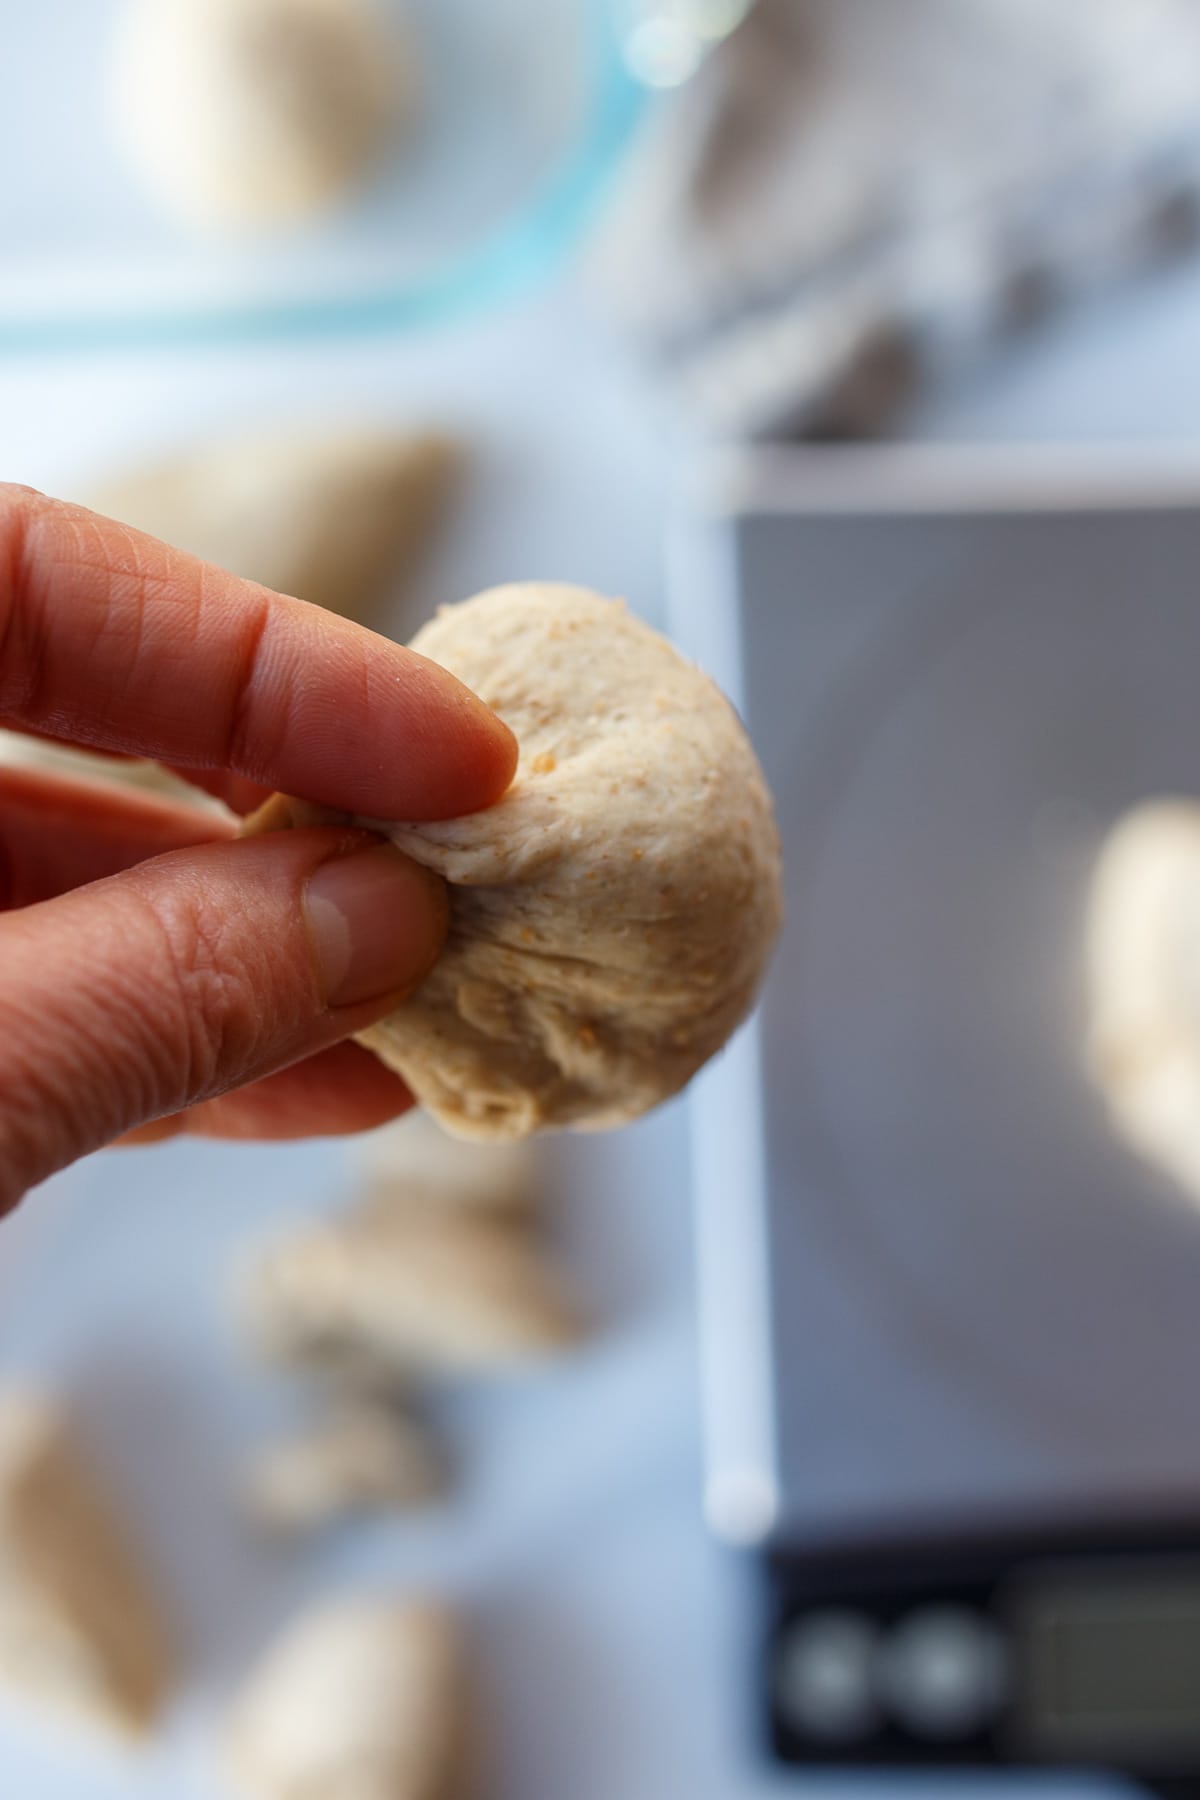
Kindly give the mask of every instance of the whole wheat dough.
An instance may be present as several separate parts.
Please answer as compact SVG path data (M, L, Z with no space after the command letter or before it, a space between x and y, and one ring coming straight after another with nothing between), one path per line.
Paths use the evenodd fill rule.
M119 1523L97 1487L60 1403L48 1396L10 1390L0 1397L0 1685L14 1696L52 1714L120 1738L143 1738L155 1723L172 1677L172 1659L151 1591L135 1561Z
M259 1351L275 1362L342 1373L347 1380L377 1387L427 1374L487 1376L522 1370L562 1356L580 1338L581 1320L563 1282L537 1242L510 1221L476 1211L433 1204L402 1209L372 1206L343 1218L301 1224L266 1243L243 1268L237 1299L241 1320Z
M462 1755L464 1701L457 1634L446 1612L433 1605L363 1595L323 1603L299 1619L268 1652L235 1706L227 1738L228 1766L236 1791L251 1800L451 1800Z
M1138 807L1115 826L1102 849L1091 887L1087 935L1090 1011L1089 1066L1106 1100L1113 1128L1137 1154L1170 1176L1194 1199L1200 1202L1200 803L1163 799Z
M770 799L750 743L733 709L709 678L621 604L576 587L526 583L502 587L441 611L411 646L449 669L508 721L521 746L517 777L507 796L489 810L445 823L379 826L409 855L441 873L451 883L451 931L444 954L415 997L362 1037L448 1130L466 1137L512 1140L549 1127L604 1128L630 1121L677 1091L724 1043L752 1005L781 922L781 858Z
M114 47L110 107L115 135L131 166L164 205L188 222L208 227L243 229L303 219L335 205L368 175L412 101L415 88L411 49L397 40L376 0L127 0Z

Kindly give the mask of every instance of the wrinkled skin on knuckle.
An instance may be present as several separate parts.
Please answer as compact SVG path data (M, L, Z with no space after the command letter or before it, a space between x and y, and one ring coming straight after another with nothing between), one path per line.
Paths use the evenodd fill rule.
M153 980L143 975L128 994L129 1007L136 1016L141 1061L146 1072L139 1120L179 1109L193 1093L206 1093L215 1080L225 1042L225 1013L237 998L227 993L227 984L209 934L187 908L146 906L141 941L156 944L156 953L145 960L156 970Z
M202 876L197 876L159 908L157 926L161 936L172 1039L175 1049L172 1090L162 1110L178 1110L188 1104L218 1096L306 1049L305 1028L317 1010L309 967L297 967L297 947L292 932L283 931L265 896L259 903L248 893L236 913L229 908L227 896L210 893Z

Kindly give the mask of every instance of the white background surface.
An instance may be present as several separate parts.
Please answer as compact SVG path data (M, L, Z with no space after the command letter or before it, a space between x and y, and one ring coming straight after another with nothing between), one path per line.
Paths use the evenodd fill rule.
M740 1572L708 1543L698 1518L699 1464L682 1115L678 1106L621 1136L553 1147L563 1249L604 1329L570 1370L492 1399L458 1399L449 1416L464 1479L453 1506L421 1522L373 1528L310 1556L266 1557L243 1536L225 1498L239 1455L284 1404L277 1392L240 1370L219 1305L228 1260L243 1234L273 1216L336 1202L345 1182L344 1152L330 1145L274 1151L191 1146L97 1159L49 1185L0 1234L0 1368L54 1370L78 1393L89 1441L145 1538L180 1627L189 1679L166 1738L141 1766L81 1760L8 1719L0 1727L0 1793L48 1799L218 1795L209 1740L225 1694L264 1635L306 1596L342 1577L368 1576L455 1592L469 1615L479 1676L486 1796L507 1800L766 1800L766 1796L930 1792L930 1782L794 1780L765 1773L749 1744L745 1590ZM512 576L561 576L624 594L653 617L659 609L659 524L678 454L634 377L562 289L472 326L403 342L0 364L0 474L72 495L128 456L247 419L431 416L461 426L478 445L476 469L456 525L420 583L414 610ZM918 422L929 436L1193 436L1200 418L1200 274L1188 272L1020 352ZM1062 1791L1063 1783L1029 1782L1022 1793ZM983 1784L955 1781L938 1792L983 1791Z

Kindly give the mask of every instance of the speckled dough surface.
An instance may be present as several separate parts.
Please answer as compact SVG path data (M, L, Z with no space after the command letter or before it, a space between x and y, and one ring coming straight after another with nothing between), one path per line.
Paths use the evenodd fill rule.
M781 920L781 867L770 799L753 751L732 707L712 682L621 604L574 587L526 584L498 588L442 612L416 636L412 647L451 670L507 720L522 748L516 782L498 806L452 822L382 827L406 853L443 874L452 886L452 934L439 963L413 999L363 1037L449 1131L473 1138L512 1139L551 1127L605 1128L631 1120L674 1093L718 1050L751 1007Z

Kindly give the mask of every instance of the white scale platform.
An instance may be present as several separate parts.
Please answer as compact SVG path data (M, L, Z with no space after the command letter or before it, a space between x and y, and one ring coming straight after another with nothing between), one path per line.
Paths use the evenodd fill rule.
M1091 453L833 450L740 458L714 473L677 546L673 621L677 634L738 698L777 799L786 860L788 924L756 1024L700 1085L694 1104L702 1227L712 1517L727 1536L816 1544L1194 1507L1200 1512L1200 1212L1115 1142L1083 1066L1082 924L1091 863L1108 826L1143 797L1200 791L1200 461L1122 461Z

